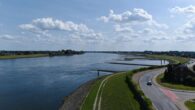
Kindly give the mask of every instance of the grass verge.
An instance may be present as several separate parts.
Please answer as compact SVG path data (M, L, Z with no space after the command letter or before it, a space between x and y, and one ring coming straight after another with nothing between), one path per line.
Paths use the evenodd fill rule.
M12 55L0 56L0 59L10 59L23 58L29 58L42 57L48 56L48 54L32 54L28 55Z
M191 100L185 102L186 107L190 110L195 110L195 99Z
M173 89L182 90L186 90L195 91L195 87L188 86L181 84L170 83L166 82L163 80L164 74L163 72L162 74L158 75L156 79L157 83L161 85L162 86Z

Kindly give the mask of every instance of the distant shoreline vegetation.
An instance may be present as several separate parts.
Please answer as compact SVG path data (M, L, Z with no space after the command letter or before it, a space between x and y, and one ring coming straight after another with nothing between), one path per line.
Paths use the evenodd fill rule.
M70 49L66 50L52 51L0 51L0 59L10 59L25 58L29 58L42 57L46 57L61 56L65 56L76 55L85 53L86 52L82 51L68 50Z
M80 51L68 50L63 50L59 51L53 51L48 53L50 54L48 54L50 57L55 56L64 56L69 55L82 54L84 53L84 51Z

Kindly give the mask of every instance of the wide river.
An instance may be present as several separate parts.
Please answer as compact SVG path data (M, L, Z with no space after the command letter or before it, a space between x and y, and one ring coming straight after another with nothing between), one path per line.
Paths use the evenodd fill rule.
M130 70L141 67L139 66L120 65L114 64L109 64L104 62L118 61L125 56L115 54L95 53L85 53L87 54L80 55L68 56L56 57L28 58L20 59L0 60L0 110L57 110L62 103L65 96L69 95L72 92L82 84L92 79L97 78L97 73L96 69L101 69L121 71ZM128 62L132 63L155 64L160 64L160 61L146 60L133 60ZM109 74L111 73L103 73L102 71L101 75Z

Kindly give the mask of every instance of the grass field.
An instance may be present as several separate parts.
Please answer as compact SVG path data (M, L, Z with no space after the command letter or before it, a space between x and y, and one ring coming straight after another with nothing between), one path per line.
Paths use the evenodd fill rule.
M127 74L123 73L120 73L110 76L109 77L105 82L105 87L104 84L100 91L101 95L100 98L101 96L101 110L140 110L139 103L135 100L133 95L129 88L128 87L127 82L126 84L125 79ZM82 110L93 110L93 105L95 101L95 98L97 94L98 89L103 79L97 81L96 82L93 86L91 90L85 100L81 109ZM100 99L98 100L99 102L100 100Z
M189 110L195 110L195 100L188 100L190 101L186 101L185 104Z
M145 55L147 56L145 57L158 59L167 60L171 63L177 64L178 63L182 63L182 64L187 62L190 60L187 58L175 56L161 55Z
M163 82L162 78L164 77L164 74L159 74L161 75L157 76L156 80L158 84L159 84L165 87L173 89L184 90L188 90L195 91L195 87L188 86L180 84L175 84L171 83Z
M11 59L24 58L29 58L42 57L48 56L48 54L32 54L28 55L12 55L0 56L0 59Z

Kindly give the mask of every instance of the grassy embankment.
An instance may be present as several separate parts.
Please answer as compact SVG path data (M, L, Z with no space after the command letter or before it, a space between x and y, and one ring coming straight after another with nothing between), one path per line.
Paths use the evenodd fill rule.
M166 82L163 80L164 75L163 73L161 74L158 76L157 75L157 79L156 79L159 84L165 87L174 89L183 90L191 90L195 91L195 87L187 86L185 85L172 83ZM187 58L174 56L160 55L149 55L147 56L151 58L151 57L159 59L162 59L170 61L170 62L175 64L180 63L182 64L187 62L190 60Z
M190 110L195 110L195 98L194 100L190 100L185 102L186 107Z
M176 64L181 63L181 64L185 63L189 61L189 58L175 56L161 55L146 55L147 58L151 58L156 59L166 60L170 62L171 63Z
M140 71L148 70L149 69L153 69L153 67L151 68L142 68L138 69L123 73L119 73L108 76L106 77L109 77L105 82L100 90L99 98L97 101L100 106L101 110L153 110L152 104L150 100L145 97L143 93L139 88L139 85L136 85L132 80L132 75ZM83 103L83 105L81 108L81 110L93 110L93 106L95 101L96 96L98 96L98 89L101 85L101 82L104 82L105 77L104 79L99 80L95 83L91 89L91 90Z
M28 55L12 55L0 56L0 60L3 59L11 59L24 58L29 58L42 57L48 56L48 54L30 54Z
M121 109L126 110L139 110L139 106L138 102L134 99L133 94L129 89L127 84L125 82L126 74L121 73L117 73L119 74L113 75L109 78L105 84L106 85L99 90L102 91L101 97L102 99L101 106L101 110L117 110ZM91 89L91 90L85 100L81 109L82 110L93 110L93 106L97 95L98 93L98 88L99 88L101 83L103 79L101 79L96 82ZM97 104L99 103L100 99L98 99ZM107 77L109 77L108 75Z
M103 90L102 98L102 102L101 109L104 110L139 110L140 106L138 102L134 99L134 95L132 91L130 91L128 85L125 81L126 77L126 74L120 73L122 74L113 75L107 82Z
M83 105L81 106L81 110L92 110L94 101L97 94L98 89L100 85L100 84L105 77L102 77L98 79L92 86L90 91L84 101Z

